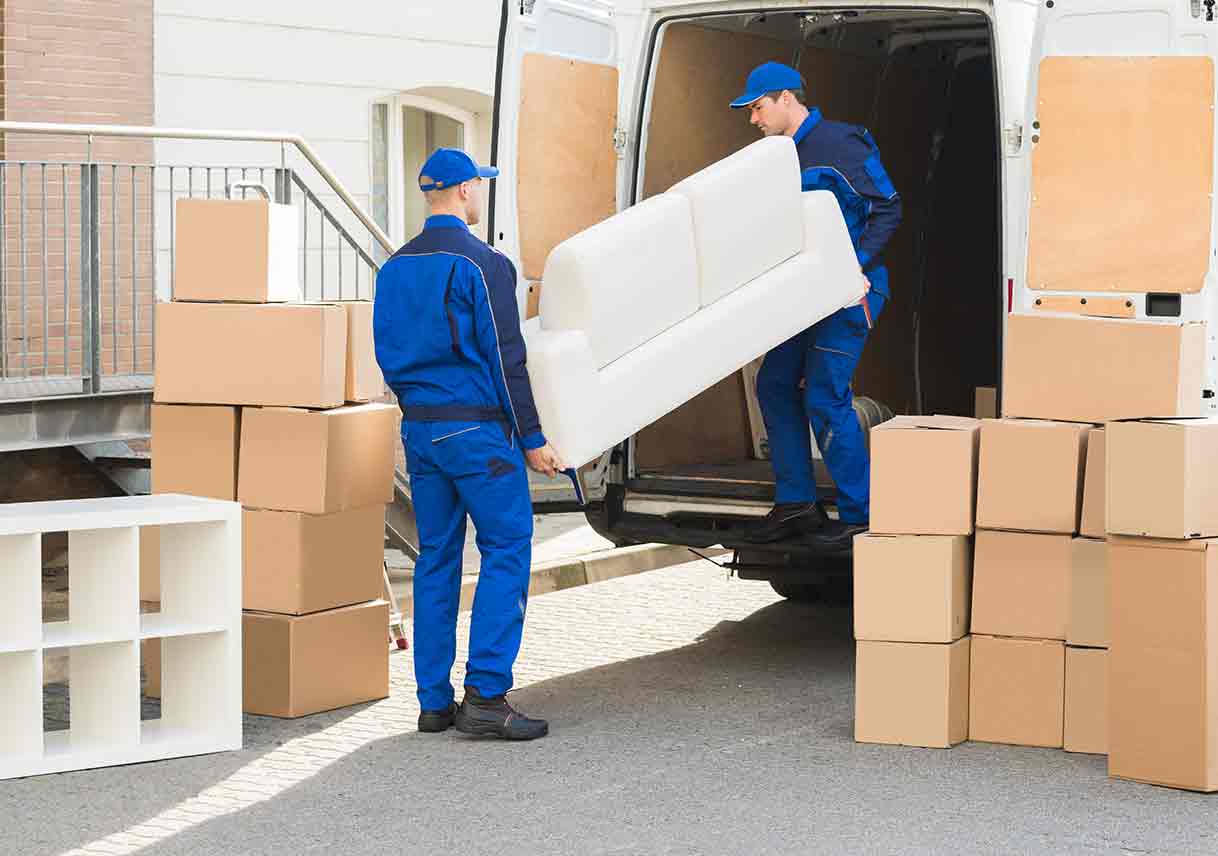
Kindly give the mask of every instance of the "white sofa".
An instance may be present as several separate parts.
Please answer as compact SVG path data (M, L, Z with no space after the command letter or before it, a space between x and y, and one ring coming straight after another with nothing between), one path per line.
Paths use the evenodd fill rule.
M584 465L800 331L861 298L865 286L835 197L827 191L801 193L797 153L789 137L770 137L757 142L675 185L671 190L640 203L568 239L552 251L545 265L539 316L525 325L529 372L544 432L569 466Z

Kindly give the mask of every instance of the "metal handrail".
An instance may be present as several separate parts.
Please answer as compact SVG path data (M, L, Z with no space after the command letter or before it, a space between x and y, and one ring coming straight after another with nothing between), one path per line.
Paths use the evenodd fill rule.
M314 168L387 253L392 254L396 248L383 230L359 205L337 177L330 171L301 136L284 132L264 132L171 128L140 126L64 123L66 124L0 121L0 133L87 137L115 137L157 139L178 139L291 144Z

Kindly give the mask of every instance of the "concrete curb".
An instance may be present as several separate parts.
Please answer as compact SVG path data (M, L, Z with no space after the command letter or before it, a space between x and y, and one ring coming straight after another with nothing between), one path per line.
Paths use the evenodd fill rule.
M574 557L537 563L532 567L529 590L530 597L695 561L699 558L687 548L673 545L650 544L593 552ZM459 610L466 611L471 610L477 583L477 575L467 575L463 578ZM404 616L412 615L412 601L408 589L400 604ZM728 553L725 549L714 548L698 552L712 558Z

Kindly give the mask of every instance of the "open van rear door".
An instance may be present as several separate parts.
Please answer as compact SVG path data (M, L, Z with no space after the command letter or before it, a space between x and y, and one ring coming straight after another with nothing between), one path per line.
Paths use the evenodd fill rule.
M1204 298L1213 279L1215 84L1214 55L1218 47L1204 4L1155 0L1074 0L1041 4L1033 41L1024 132L1024 200L1027 215L1016 308L1133 318L1165 317L1216 322L1212 301Z
M488 229L490 242L515 261L521 280L519 300L523 319L536 314L545 260L555 244L617 212L618 160L615 144L619 80L617 35L611 0L503 0L492 138L492 163L501 168L501 177L492 183ZM531 481L535 506L566 506L576 501L576 492L568 479Z

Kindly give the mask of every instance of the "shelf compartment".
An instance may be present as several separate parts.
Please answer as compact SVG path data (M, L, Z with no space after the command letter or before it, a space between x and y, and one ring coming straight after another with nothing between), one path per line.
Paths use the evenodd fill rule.
M0 758L7 756L39 756L43 750L42 672L41 652L0 653L0 717Z
M0 600L0 651L26 651L38 648L42 605L41 592L41 546L39 534L0 536L0 592L4 593Z
M218 621L207 622L180 620L164 613L145 613L140 616L140 639L150 639L189 636L223 632L226 628L222 622Z

